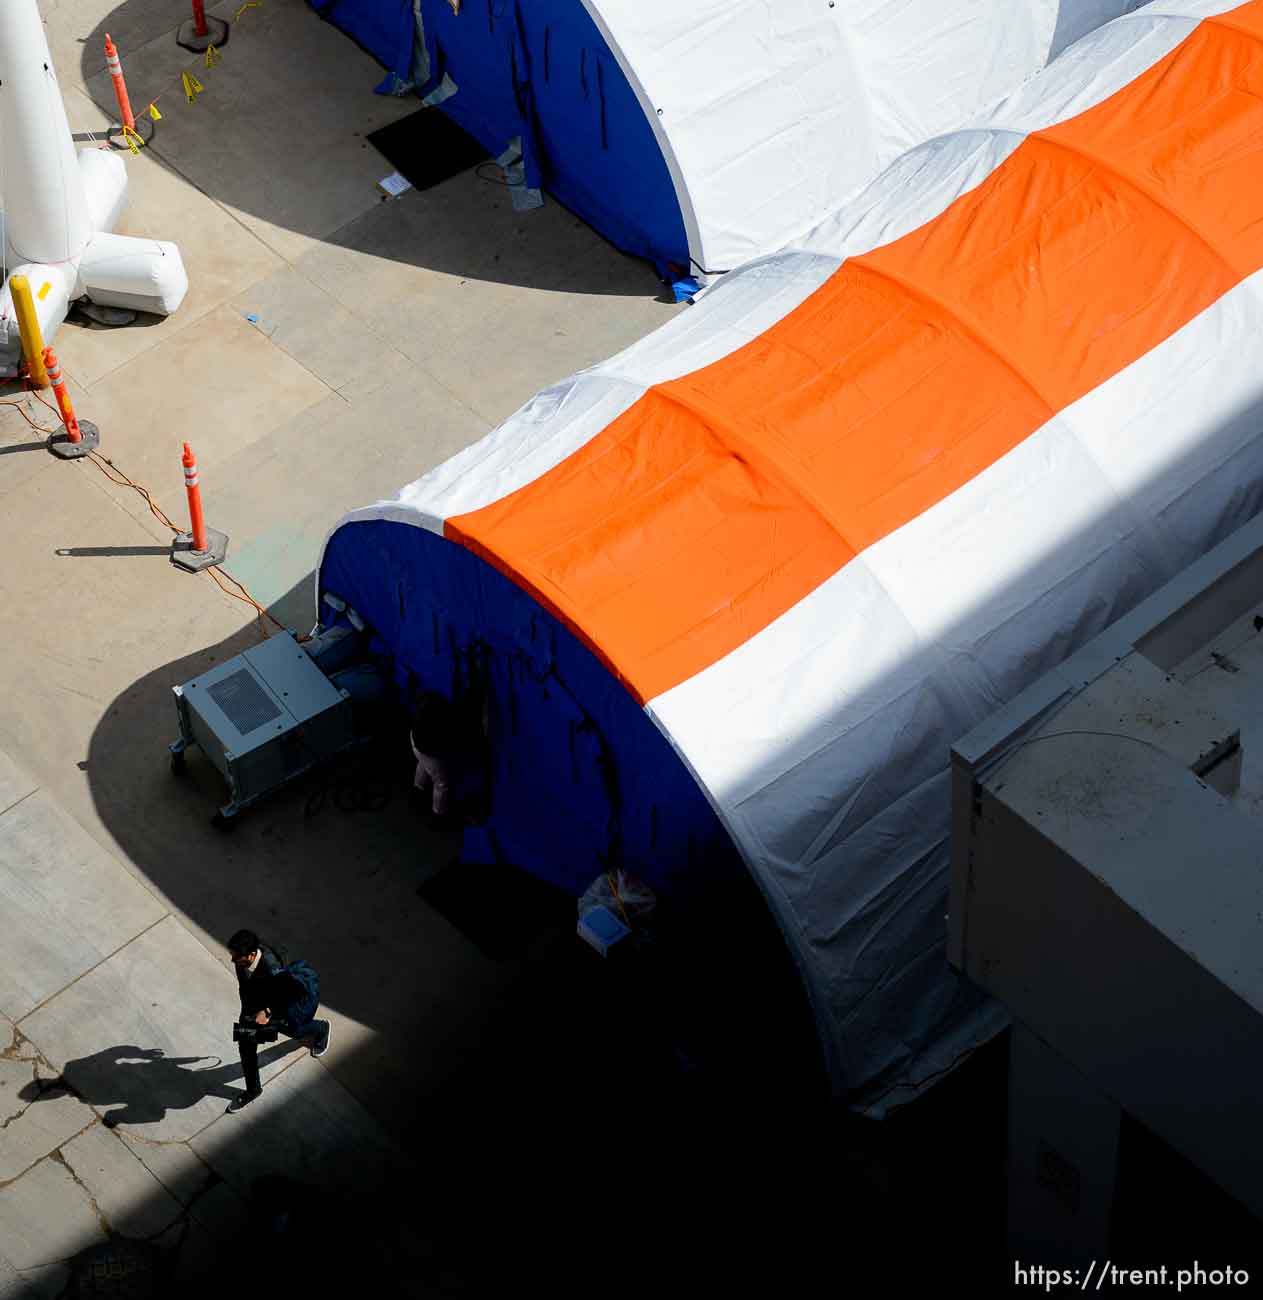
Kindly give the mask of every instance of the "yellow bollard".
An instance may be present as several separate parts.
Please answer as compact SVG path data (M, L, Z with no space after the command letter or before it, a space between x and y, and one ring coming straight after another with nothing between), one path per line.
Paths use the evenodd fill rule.
M44 346L41 329L35 310L29 282L26 276L17 274L10 277L9 284L19 324L22 348L28 367L30 381L34 387L44 389L50 386L42 355Z

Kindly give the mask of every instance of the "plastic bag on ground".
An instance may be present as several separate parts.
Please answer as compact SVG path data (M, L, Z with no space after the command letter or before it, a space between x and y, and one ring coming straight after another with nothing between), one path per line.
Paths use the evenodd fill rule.
M578 915L581 919L595 908L604 907L634 930L640 925L649 921L657 903L655 892L637 877L623 870L599 874L578 901Z

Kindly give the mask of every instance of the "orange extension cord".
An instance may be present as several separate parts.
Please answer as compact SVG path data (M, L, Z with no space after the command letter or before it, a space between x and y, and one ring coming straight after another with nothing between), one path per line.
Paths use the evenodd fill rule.
M107 458L92 450L89 454L91 459L110 481L119 486L129 487L141 495L154 517L175 534L182 531L157 504L149 490L134 481ZM284 626L255 600L244 585L222 568L213 567L205 570L225 594L250 605L255 609L264 640L268 635L266 619L283 631ZM4 401L0 405L14 407L33 430L45 435L56 432L37 423L24 408L22 401ZM57 418L60 428L60 415L37 390L32 388L28 391ZM233 591L222 580L226 579L239 590ZM300 640L310 639L304 635Z

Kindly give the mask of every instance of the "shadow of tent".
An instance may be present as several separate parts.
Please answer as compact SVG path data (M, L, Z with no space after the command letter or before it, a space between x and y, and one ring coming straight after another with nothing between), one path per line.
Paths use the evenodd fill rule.
M299 127L316 80L323 103L321 130L341 131L340 143L372 149L360 136L399 117L396 102L372 95L378 69L347 38L300 3L253 8L235 28L220 65L208 71L198 57L188 53L179 65L196 71L207 88L194 107L184 104L176 74L173 89L148 84L142 69L172 60L145 58L140 52L149 42L168 41L174 48L178 14L169 4L127 2L112 10L81 39L80 74L105 112L118 116L102 54L107 30L120 49L134 109L167 89L149 154L217 201L273 225L338 246L455 277L577 294L660 297L662 288L650 264L618 252L578 218L551 199L543 209L516 214L495 167L469 170L437 186L382 207L373 193L355 218L331 233L314 205L295 201L298 185L320 186L319 172L286 174L285 145L278 142L278 127ZM232 138L231 150L206 145L219 133ZM217 95L216 81L233 86L231 93ZM291 156L311 159L310 144ZM346 126L324 126L326 113ZM424 133L427 117L416 118L416 130ZM381 176L393 168L380 156ZM419 113L420 100L407 101Z
M400 797L372 815L303 815L313 784L280 791L244 815L240 829L227 837L208 825L223 785L208 763L192 755L187 782L172 778L165 748L176 726L170 689L255 642L258 630L250 625L234 636L146 674L111 702L90 742L86 773L98 814L134 867L207 933L225 936L244 923L309 958L320 971L330 1009L372 1032L331 1063L335 1074L454 1200L436 1212L454 1251L481 1270L479 1234L511 1234L517 1258L531 1258L540 1269L578 1248L572 1234L599 1232L584 1173L557 1167L559 1152L611 1140L619 1151L632 1145L643 1164L618 1174L639 1197L664 1200L651 1186L683 1159L689 1174L672 1193L694 1236L703 1229L688 1214L688 1201L715 1195L714 1177L743 1178L735 1163L786 1124L773 1113L790 1098L801 1117L827 1118L813 1032L783 945L750 881L740 878L729 897L709 901L725 915L724 945L710 941L700 918L662 913L667 952L629 963L605 962L575 938L572 909L564 926L546 925L535 943L493 962L461 934L462 905L446 898L450 919L438 916L416 893L448 872L456 841L423 828ZM312 623L308 577L272 607L287 623L304 629ZM561 1187L536 1201L539 1182L561 1175ZM406 795L412 767L406 760L399 774ZM484 893L477 906L494 910L497 901Z
M243 924L282 945L291 956L304 956L320 969L324 991L339 1013L373 1030L394 1032L381 1060L369 1049L364 1073L379 1071L388 1052L402 1069L416 1029L414 1012L432 1004L433 961L404 962L422 907L415 888L454 856L453 839L421 826L405 799L412 775L407 753L372 764L373 774L383 782L384 807L359 815L341 813L333 800L315 800L330 778L325 772L303 776L240 815L239 827L227 835L211 826L211 816L226 799L224 782L208 760L194 749L181 779L172 774L168 745L178 734L172 689L259 642L259 624L254 621L223 642L199 650L145 674L110 702L90 740L85 770L97 814L135 868L208 934L225 939ZM309 578L272 605L273 615L298 632L313 623ZM384 966L392 970L386 989Z
M410 802L413 759L405 746L355 754L357 774L376 773L381 792L362 814L339 812L340 798L320 798L328 778L322 773L300 778L241 815L239 828L228 836L210 826L210 817L225 797L222 779L205 758L192 750L183 781L172 777L166 745L177 735L172 689L258 642L258 625L250 624L231 638L148 672L110 703L90 740L86 772L97 814L133 865L209 934L227 936L244 923L314 962L336 1011L391 1038L348 1072L371 1095L368 1075L412 1073L412 1089L470 1099L487 1086L485 1068L494 1060L495 1090L512 1078L515 1095L548 1107L597 1083L607 1069L638 1075L643 1087L665 1087L690 1072L689 1056L741 1060L743 1077L769 1073L791 1086L819 1087L813 1030L782 942L751 882L741 874L723 898L706 901L724 916L721 938L705 917L660 911L660 930L670 934L669 953L630 975L587 950L574 936L574 903L529 879L505 879L512 869L453 868L459 837L425 828ZM271 607L276 617L297 630L312 625L311 579L306 577ZM453 1037L441 1039L425 1009L434 1005L436 987L456 1011L442 1019ZM457 941L445 954L417 942L436 927ZM777 1044L775 1070L767 1071L752 1043ZM539 1057L528 1069L519 1062L522 1052ZM504 1055L519 1061L505 1075Z
M230 837L211 829L207 816L221 798L218 774L191 757L187 782L172 778L165 749L176 721L169 689L257 640L255 627L148 673L112 701L90 743L87 773L98 813L133 865L207 933L226 935L243 922L300 947L319 969L333 1010L373 1032L332 1063L333 1072L393 1134L418 1171L416 1187L391 1190L391 1213L415 1217L420 1235L439 1242L436 1270L479 1287L505 1286L523 1273L559 1279L575 1260L602 1267L612 1249L636 1256L619 1267L657 1277L665 1268L725 1272L717 1256L735 1223L757 1232L750 1181L788 1131L768 1110L770 1088L798 1091L799 1115L827 1120L826 1108L805 1102L791 1051L768 1036L784 1007L765 978L770 967L747 952L705 972L660 967L657 985L597 957L567 929L518 958L494 965L465 945L437 958L419 942L402 900L421 910L417 884L435 878L455 850L451 838L431 835L396 800L375 815L302 817L310 786L281 791L249 813ZM113 1048L67 1066L67 1077L97 1104L121 1101L130 1112L192 1104L205 1081L186 1061L120 1066ZM719 1072L690 1073L673 1054L682 1020L705 1031L703 1050L726 1053ZM309 579L273 606L299 627L310 626ZM279 1251L323 1250L310 1217L276 1242ZM426 1010L437 1000L456 1004L455 1025L436 1029ZM593 1161L619 1183L608 1198L592 1196ZM227 1060L211 1084L235 1092L239 1065ZM619 1230L608 1219L644 1212L652 1222ZM733 898L729 917L754 900ZM313 1192L316 1203L337 1192L326 1187ZM380 1262L361 1260L370 1276ZM829 1140L817 1124L813 1142Z
M272 1285L311 1288L317 1294L360 1293L368 1287L397 1285L407 1275L414 1287L432 1280L439 1257L433 1245L413 1232L405 1237L371 1197L349 1195L345 1189L301 1182L276 1173L254 1178L245 1201L240 1239L225 1242L211 1259L180 1260L198 1198L163 1230L142 1239L118 1234L69 1258L70 1282L61 1295L80 1300L96 1297L159 1300L172 1294L209 1295L247 1275L253 1287L267 1289ZM212 1177L202 1192L213 1195L218 1184Z

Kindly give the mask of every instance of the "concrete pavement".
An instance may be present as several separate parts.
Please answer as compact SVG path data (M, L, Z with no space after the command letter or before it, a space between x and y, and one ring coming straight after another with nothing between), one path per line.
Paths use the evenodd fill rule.
M82 1251L124 1237L167 1250L187 1291L218 1278L256 1209L260 1181L273 1176L371 1198L378 1211L355 1241L386 1243L394 1261L425 1261L433 1243L417 1223L417 1161L446 1186L437 1158L460 1134L427 1132L426 1105L493 1067L506 1114L550 1088L583 1092L585 1076L542 1058L568 1032L564 992L545 998L521 962L493 958L415 891L451 861L455 844L413 822L400 796L372 818L313 808L311 788L284 793L224 838L206 820L222 797L215 772L194 759L182 784L168 772L165 746L175 733L170 688L260 636L252 609L167 563L168 532L140 494L92 462L56 462L40 446L50 412L14 387L0 393L0 596L5 610L0 707L0 1296L61 1294ZM621 256L557 205L517 215L502 190L470 174L384 203L374 182L391 169L363 136L418 104L371 95L379 69L299 0L214 7L235 24L221 63L209 69L173 43L181 8L164 0L44 0L42 8L73 131L100 136L114 115L101 45L107 29L120 47L134 106L158 97L162 117L150 148L128 162L132 201L121 231L178 240L190 274L190 295L174 318L110 330L69 322L56 341L80 415L101 427L103 456L181 518L180 442L189 439L199 455L208 521L231 535L228 569L285 623L303 631L312 623L311 573L323 535L342 512L388 493L478 437L539 388L632 342L673 313L649 267ZM320 969L335 1041L322 1061L284 1042L264 1052L265 1097L239 1116L223 1114L241 1080L228 1032L236 997L222 942L239 925L259 928ZM194 68L205 89L191 105L177 89L180 69ZM435 1266L426 1285L457 1290L461 1268Z
M192 1234L198 1274L251 1227L247 1213L256 1179L280 1175L311 1184L365 1191L395 1186L406 1173L400 1152L354 1097L301 1045L284 1039L260 1053L265 1093L252 1109L232 1117L225 1104L242 1090L241 1069L225 1030L235 1014L236 981L154 893L135 880L5 754L0 756L0 894L6 941L0 965L0 1249L0 1295L59 1295L80 1252L117 1236L169 1245Z

